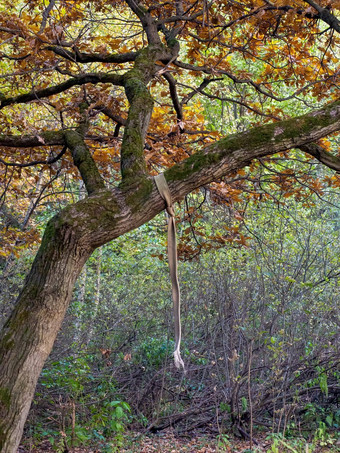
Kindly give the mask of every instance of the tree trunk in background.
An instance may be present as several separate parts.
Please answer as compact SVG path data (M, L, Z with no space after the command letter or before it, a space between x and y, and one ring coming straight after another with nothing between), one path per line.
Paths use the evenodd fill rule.
M86 293L87 271L87 265L85 264L82 270L78 280L79 290L78 288L76 317L74 325L74 342L79 344L82 340L82 336L80 326L83 320L83 310L85 306L86 299ZM79 195L78 199L83 200L86 196L86 190L83 181L79 181Z
M77 304L76 317L74 325L74 342L79 344L82 340L82 334L80 328L82 321L83 316L82 316L85 305L86 288L87 274L87 265L85 264L81 272L79 279L78 278L79 289L77 297Z
M88 330L86 344L88 345L91 340L93 336L93 329L96 318L98 313L98 309L100 300L101 280L101 273L102 253L102 249L101 247L98 251L98 255L96 265L96 283L93 304L93 313L91 317L89 329Z

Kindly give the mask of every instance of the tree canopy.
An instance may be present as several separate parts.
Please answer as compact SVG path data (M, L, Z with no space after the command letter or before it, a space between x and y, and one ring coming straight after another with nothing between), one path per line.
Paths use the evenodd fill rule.
M258 167L270 169L270 184L279 187L285 195L302 199L305 186L321 194L323 184L339 188L339 176L334 174L323 176L304 169L313 167L315 159L336 172L340 171L337 133L340 129L339 72L339 1L319 0L246 0L138 2L134 0L90 1L52 0L48 3L33 0L15 3L4 0L0 2L1 69L0 116L1 120L0 151L2 222L4 240L3 257L18 253L23 244L38 241L38 232L29 223L30 215L43 199L59 211L48 223L38 254L14 310L3 329L0 340L1 371L0 376L0 445L3 452L13 452L17 447L39 374L52 346L68 305L74 283L87 259L96 248L147 222L166 207L151 177L164 171L174 202L196 189L215 182L212 192L216 198L230 205L244 192L251 200L271 195L257 185L257 190L248 188ZM77 201L73 193L77 184L84 185L88 196ZM220 127L210 120L211 115L220 115Z

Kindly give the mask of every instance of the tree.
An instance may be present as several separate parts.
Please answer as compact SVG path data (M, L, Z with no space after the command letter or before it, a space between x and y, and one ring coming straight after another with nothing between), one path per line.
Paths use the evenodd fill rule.
M13 311L2 330L0 340L0 444L2 453L12 453L16 451L41 369L50 352L68 306L74 284L85 262L96 248L149 221L165 207L151 176L163 170L174 202L181 200L188 192L227 176L231 177L257 159L282 153L281 158L290 159L287 151L298 148L334 170L340 171L340 160L330 149L331 142L318 143L320 139L340 130L339 77L336 54L339 43L340 24L336 16L340 2L289 0L273 2L262 0L203 2L188 0L159 3L147 0L142 5L133 0L92 1L52 0L47 6L36 0L17 5L3 0L7 11L1 12L2 66L4 84L0 103L3 132L0 138L4 198L9 202L21 195L28 182L38 182L37 175L40 170L46 175L45 188L49 190L54 179L67 175L82 179L89 197L74 203L62 192L60 203L66 206L49 220L38 252ZM239 107L247 118L248 129L221 137L219 133L205 128L206 122L202 111L204 97ZM284 108L300 111L301 115L289 119ZM330 183L338 184L336 176Z

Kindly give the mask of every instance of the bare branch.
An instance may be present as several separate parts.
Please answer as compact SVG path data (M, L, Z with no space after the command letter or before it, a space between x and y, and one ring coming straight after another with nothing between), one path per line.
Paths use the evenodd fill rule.
M163 75L164 77L168 82L170 90L170 93L174 108L176 112L178 121L182 121L183 119L183 113L181 104L179 100L177 92L176 83L177 83L173 76L168 72L165 72Z
M43 12L42 17L43 17L39 33L42 33L44 30L46 26L47 20L49 16L50 13L55 5L55 0L51 0L49 4L45 10Z
M260 84L257 83L250 79L241 79L237 77L233 74L225 70L216 68L212 68L207 66L197 66L179 61L177 58L174 62L175 65L183 69L200 72L211 75L224 75L230 79L236 84L246 84L252 86L255 90L264 95L279 102L281 102L296 98L300 94L310 87L318 83L323 83L332 79L336 79L339 75L339 71L333 75L332 75L323 80L319 80L311 82L300 88L294 93L288 96L284 97L279 97L270 92L263 89Z

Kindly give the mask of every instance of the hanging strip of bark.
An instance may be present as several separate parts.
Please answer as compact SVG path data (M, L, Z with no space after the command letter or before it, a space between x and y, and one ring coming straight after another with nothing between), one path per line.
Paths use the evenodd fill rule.
M172 205L172 201L170 191L163 173L161 173L154 178L158 190L161 196L166 201L166 210L169 215L168 226L168 256L169 268L172 286L172 294L175 328L175 341L174 360L176 368L181 368L185 371L184 363L181 357L180 351L181 337L180 305L180 291L178 279L178 268L177 251L176 230L174 209Z

